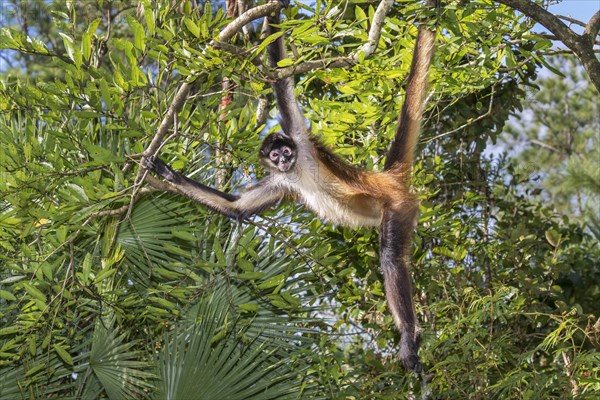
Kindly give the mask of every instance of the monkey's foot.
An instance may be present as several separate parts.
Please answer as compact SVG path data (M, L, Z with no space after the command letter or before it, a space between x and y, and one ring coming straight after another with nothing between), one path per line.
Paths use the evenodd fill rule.
M399 357L402 363L405 368L412 371L416 373L422 373L422 366L418 354L418 345L411 341L404 341L403 339L400 348L400 353Z

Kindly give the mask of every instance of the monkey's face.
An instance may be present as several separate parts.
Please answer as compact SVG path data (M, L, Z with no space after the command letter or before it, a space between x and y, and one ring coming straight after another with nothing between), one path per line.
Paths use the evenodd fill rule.
M260 152L261 159L266 166L270 168L275 168L282 172L286 172L292 169L296 160L296 147L293 141L287 136L281 133L275 133L267 136L263 142Z

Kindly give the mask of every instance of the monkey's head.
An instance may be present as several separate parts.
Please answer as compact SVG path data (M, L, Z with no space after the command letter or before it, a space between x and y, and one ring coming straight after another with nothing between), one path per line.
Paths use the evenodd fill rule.
M265 166L278 169L281 172L288 172L294 165L296 160L297 154L296 146L292 139L283 133L272 133L265 138L261 146L260 153L261 159Z

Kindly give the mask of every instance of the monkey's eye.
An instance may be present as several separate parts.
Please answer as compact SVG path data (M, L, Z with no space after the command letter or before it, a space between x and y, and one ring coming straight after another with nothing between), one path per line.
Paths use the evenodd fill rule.
M287 157L291 156L292 152L290 148L286 147L282 149L282 151L283 155Z
M269 156L271 160L276 161L279 157L279 151L275 150L274 150L270 152Z

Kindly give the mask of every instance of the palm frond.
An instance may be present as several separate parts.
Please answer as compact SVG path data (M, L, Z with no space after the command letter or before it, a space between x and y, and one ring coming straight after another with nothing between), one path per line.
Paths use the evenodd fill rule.
M188 205L180 201L172 201L166 196L145 199L137 204L128 220L121 225L118 237L118 242L125 250L125 257L129 268L137 280L146 282L155 274L165 269L169 270L169 266L177 262L189 262L191 258L190 252L191 248L190 241L194 239L193 231L194 227L188 223L186 227L184 216L193 212Z
M232 306L226 284L218 284L212 292L203 297L188 319L165 337L165 344L158 356L159 374L160 378L154 398L161 399L177 399L192 398L200 400L205 399L277 399L298 398L303 389L302 375L306 367L294 362L293 353L276 340L260 342L254 339L248 340L244 333L245 329Z
M101 383L109 398L114 400L129 398L134 394L140 394L151 388L149 381L155 377L152 373L148 372L151 366L151 362L143 361L143 352L132 349L137 342L125 341L125 334L118 335L118 331L114 327L115 316L97 318L94 331L89 361L89 365L98 379Z

